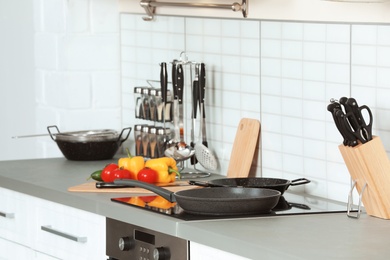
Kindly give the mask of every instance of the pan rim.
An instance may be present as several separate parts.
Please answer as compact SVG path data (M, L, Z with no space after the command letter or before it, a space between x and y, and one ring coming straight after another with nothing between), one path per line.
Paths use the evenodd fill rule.
M207 200L212 201L235 201L246 200L244 201L252 200L256 200L273 198L279 196L279 198L282 194L281 192L273 189L263 188L255 188L247 187L249 188L239 187L214 187L210 188L206 188L200 189L198 190L201 191L207 189L213 190L213 192L217 192L217 191L229 189L230 190L253 190L257 192L262 191L269 193L264 195L258 196L260 195L254 196L248 196L248 194L244 194L246 195L242 197L236 196L238 197L231 197L225 198L221 196L222 197L211 197L207 198ZM200 200L204 201L205 197L197 197L186 195L182 195L182 193L190 193L195 191L199 189L193 189L191 190L184 190L176 192L173 194L177 195L182 198L187 198L193 200Z
M290 185L291 183L291 181L287 179L278 178L266 177L245 177L231 178L225 177L227 178L221 178L210 180L209 183L213 184L213 183L218 184L220 183L216 183L221 180L230 180L228 179L237 180L260 180L269 180L284 181L284 183L270 184L268 184L258 185L262 187L260 188L265 188L269 186L274 186L272 187L279 186L283 186ZM227 187L238 187L235 185L228 186L231 184L222 184L225 185ZM247 188L251 188L256 186L250 186Z

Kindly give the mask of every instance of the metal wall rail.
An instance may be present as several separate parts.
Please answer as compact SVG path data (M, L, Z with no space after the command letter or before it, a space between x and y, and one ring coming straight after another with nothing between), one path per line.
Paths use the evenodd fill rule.
M224 4L202 3L195 3L173 2L158 2L151 0L141 0L140 5L144 8L147 15L147 16L143 17L144 21L149 21L153 20L153 19L155 12L156 7L168 6L173 7L192 7L205 8L228 9L234 11L234 12L241 11L244 18L248 17L247 16L248 10L248 4L249 0L242 0L242 3L240 4L236 2L232 4Z

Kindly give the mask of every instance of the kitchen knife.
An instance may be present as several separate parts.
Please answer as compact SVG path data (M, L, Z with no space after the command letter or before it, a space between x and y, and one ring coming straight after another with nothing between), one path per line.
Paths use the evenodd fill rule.
M202 144L207 147L208 147L206 131L206 127L205 108L204 104L205 92L205 85L206 81L205 68L205 64L203 63L202 62L200 66L199 77L199 92L200 90L199 97L199 105L201 113L202 119L201 117L202 123L202 130L201 128L202 134Z
M180 134L179 123L178 98L178 94L177 75L177 64L175 59L172 63L172 82L174 99L173 102L173 114L174 134L174 140L176 143L179 139Z
M163 112L163 116L164 128L165 126L166 105L167 99L167 89L168 79L167 68L167 64L164 62L161 63L160 80L161 92L162 96Z
M133 188L136 186L131 186L119 184L117 184L113 182L96 182L95 186L97 187L95 188L101 189L112 188L110 189L119 188ZM187 182L180 181L182 182L163 183L154 183L154 185L161 187L167 187L184 186L189 186L191 185Z
M180 63L177 67L177 73L176 71L177 79L177 90L178 96L179 116L179 126L180 142L184 142L184 126L183 119L184 117L183 112L183 102L184 82L184 75L183 68L181 64Z

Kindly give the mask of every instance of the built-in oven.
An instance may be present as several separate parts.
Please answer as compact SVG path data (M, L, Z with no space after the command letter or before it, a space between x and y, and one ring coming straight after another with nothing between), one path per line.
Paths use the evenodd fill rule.
M106 221L106 253L109 260L184 260L189 259L189 251L188 241L183 239L165 234L113 219L107 218Z

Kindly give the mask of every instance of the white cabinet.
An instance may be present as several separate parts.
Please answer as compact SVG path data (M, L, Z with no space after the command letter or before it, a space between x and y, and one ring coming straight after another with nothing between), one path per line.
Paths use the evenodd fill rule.
M30 237L27 234L30 232L28 223L31 217L30 211L31 201L35 198L23 194L12 191L6 189L0 188L0 237L5 239L19 243L28 246Z
M190 259L193 260L250 260L247 258L243 257L223 251L213 248L197 243L191 241L190 244Z
M32 259L32 250L29 248L16 243L15 242L0 238L0 260L5 260L26 259Z
M5 259L40 259L44 260L55 259L107 259L105 252L105 217L95 214L56 203L23 194L6 189L0 187L0 260Z

